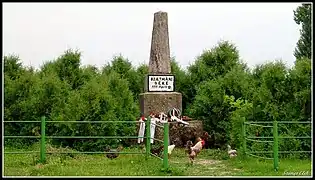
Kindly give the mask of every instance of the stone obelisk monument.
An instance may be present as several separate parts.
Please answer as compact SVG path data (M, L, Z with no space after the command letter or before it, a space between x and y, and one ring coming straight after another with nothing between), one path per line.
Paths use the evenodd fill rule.
M145 80L145 89L144 93L140 94L140 106L141 112L144 116L148 116L152 112L157 113L164 112L166 115L169 110L174 107L182 111L182 97L181 93L175 92L175 76L171 74L170 48L169 45L168 18L167 13L159 11L154 14L153 29L152 33L151 46L149 65L149 73Z

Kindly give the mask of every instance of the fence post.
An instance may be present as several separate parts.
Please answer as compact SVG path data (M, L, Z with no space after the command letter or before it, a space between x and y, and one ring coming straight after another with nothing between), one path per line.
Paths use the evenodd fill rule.
M46 146L45 141L46 137L45 132L45 116L42 116L41 119L41 141L40 145L41 143L40 150L40 159L43 164L46 160L46 148L45 144Z
M278 125L277 121L274 121L273 124L273 150L274 158L273 156L274 160L274 167L275 171L278 171L279 166L278 165Z
M243 151L243 156L246 157L246 129L245 118L243 118L242 123L242 137Z
M146 153L147 157L146 155L147 159L150 155L151 150L150 149L151 133L150 134L151 123L151 119L150 115L147 119L146 124Z
M163 157L164 155L163 160L163 167L165 170L168 169L168 147L169 141L168 143L169 139L169 125L167 121L165 124L164 122L164 146Z

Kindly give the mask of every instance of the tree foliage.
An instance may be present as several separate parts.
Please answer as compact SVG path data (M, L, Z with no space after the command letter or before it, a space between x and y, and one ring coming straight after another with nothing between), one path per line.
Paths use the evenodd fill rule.
M311 55L312 53L311 49L312 43L312 24L311 20L312 14L312 4L303 4L297 8L294 12L294 20L297 24L302 26L300 32L300 38L297 43L297 46L294 52L295 57L296 57L298 61L300 58L305 57L309 59L311 59Z

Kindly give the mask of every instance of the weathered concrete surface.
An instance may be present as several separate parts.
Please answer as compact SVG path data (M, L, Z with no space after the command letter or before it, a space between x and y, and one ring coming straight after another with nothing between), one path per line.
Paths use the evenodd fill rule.
M177 92L148 92L144 93L140 93L140 109L142 114L147 117L150 113L151 112L159 114L161 112L165 113L166 114L170 109L174 107L180 109L182 112L182 94Z
M154 18L152 34L151 45L150 57L149 64L149 74L153 75L164 74L169 74L171 73L170 52L169 41L168 20L168 16L166 12L159 11L154 14Z

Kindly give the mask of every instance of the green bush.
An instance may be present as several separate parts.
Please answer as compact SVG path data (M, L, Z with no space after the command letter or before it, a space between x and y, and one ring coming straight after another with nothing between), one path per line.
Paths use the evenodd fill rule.
M204 130L209 132L214 140L212 147L224 147L228 144L237 149L241 148L241 127L244 119L248 121L311 121L311 59L303 58L298 59L293 67L289 68L281 61L269 62L250 69L239 57L238 51L235 45L227 41L221 41L214 47L205 51L186 69L181 68L174 57L171 62L171 71L176 77L176 91L182 93L183 101L183 113L203 122ZM24 67L17 55L4 56L4 121L38 121L43 114L50 121L136 121L139 117L139 94L144 92L144 83L145 77L148 73L148 65L142 64L135 68L129 60L121 55L113 58L111 62L101 68L89 65L81 66L81 53L77 50L68 50L55 60L46 62L37 70L31 67ZM47 123L46 131L48 136L137 136L136 123L102 123L104 124L60 122L56 123ZM131 141L126 139L50 139L51 144L71 147L81 151L103 151L106 145L116 146L120 143L126 146L131 145ZM40 132L40 123L4 123L5 135L16 135L38 136ZM311 136L311 126L303 124L279 124L279 136ZM280 151L311 151L311 139L290 139L288 140L280 140ZM272 131L268 128L250 126L247 130L249 136L272 136ZM35 139L5 139L5 145L20 146L30 145L39 141ZM272 151L272 146L266 143L248 142L248 149L254 151ZM308 157L305 153L297 156Z

